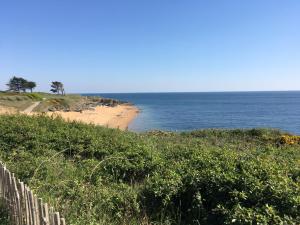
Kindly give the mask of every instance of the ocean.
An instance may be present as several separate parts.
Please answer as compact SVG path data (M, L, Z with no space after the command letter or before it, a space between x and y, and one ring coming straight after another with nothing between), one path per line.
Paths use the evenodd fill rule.
M212 92L190 93L120 93L116 94L112 93L102 93L83 94L91 96L100 96L117 99L130 102L136 105L141 111L137 118L130 124L129 129L133 131L161 130L174 131L185 131L209 128L276 128L296 134L300 134L300 91L289 91L285 92Z

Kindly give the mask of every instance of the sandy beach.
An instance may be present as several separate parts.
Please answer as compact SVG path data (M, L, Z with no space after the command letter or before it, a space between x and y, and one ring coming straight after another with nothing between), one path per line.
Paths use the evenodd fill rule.
M139 111L138 108L132 105L123 104L114 107L102 106L98 106L92 110L87 110L80 112L47 112L46 115L53 116L59 116L68 121L77 121L89 124L99 125L111 128L118 128L122 130L127 130L128 126L137 115ZM0 114L11 114L18 113L18 111L12 108L7 108L0 105ZM37 113L34 112L30 113L26 113L24 114L31 115L36 115ZM19 113L23 113L25 112L21 112Z
M12 114L17 113L17 110L13 108L6 107L0 106L0 115L3 114Z
M48 112L47 115L52 116L60 116L64 119L68 121L77 121L85 123L90 124L105 126L111 128L118 128L122 130L127 130L128 126L137 115L139 111L137 107L130 105L122 104L124 105L120 105L113 107L102 106L98 106L93 110L88 110L80 112Z

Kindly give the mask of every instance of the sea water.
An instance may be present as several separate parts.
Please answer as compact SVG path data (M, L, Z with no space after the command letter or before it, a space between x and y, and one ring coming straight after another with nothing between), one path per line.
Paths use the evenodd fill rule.
M135 131L159 130L182 131L209 128L276 128L296 134L300 134L300 91L289 91L285 92L232 92L170 93L124 93L120 94L108 93L103 94L99 93L85 94L83 95L97 96L101 96L109 98L113 98L133 103L140 109L140 113L134 121L130 124L129 129Z

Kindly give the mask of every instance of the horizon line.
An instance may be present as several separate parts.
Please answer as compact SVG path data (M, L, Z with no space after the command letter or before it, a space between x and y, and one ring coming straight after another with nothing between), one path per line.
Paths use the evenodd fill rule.
M242 93L257 92L300 92L300 88L299 90L261 90L253 91L255 90L245 91L175 91L157 92L156 91L150 92L152 91L146 92L76 92L71 92L68 94L154 94L173 93L239 93L244 92Z

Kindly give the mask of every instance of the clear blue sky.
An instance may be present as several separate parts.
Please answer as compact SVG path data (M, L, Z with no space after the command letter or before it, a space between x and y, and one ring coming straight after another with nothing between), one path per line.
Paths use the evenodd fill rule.
M294 0L178 0L80 0L48 0L42 1L18 0L1 1L0 13L0 89L4 89L9 77L13 75L23 76L38 83L38 90L49 91L49 81L56 80L64 82L68 92L152 92L175 91L228 91L251 90L300 90L300 0Z

